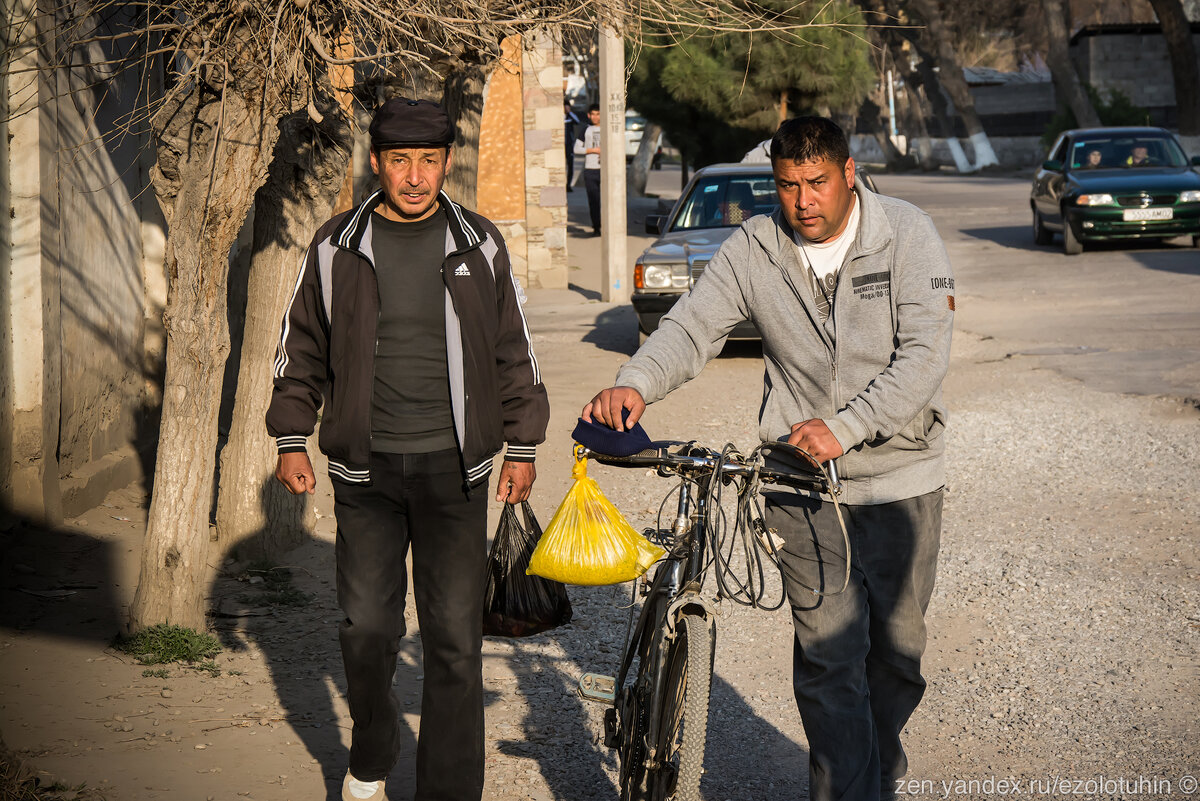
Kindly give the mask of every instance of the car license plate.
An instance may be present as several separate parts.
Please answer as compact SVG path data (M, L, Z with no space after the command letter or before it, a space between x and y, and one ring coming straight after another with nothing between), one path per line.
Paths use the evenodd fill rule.
M1123 210L1123 217L1124 221L1167 220L1173 219L1173 209L1169 208L1142 208L1140 209L1127 209Z

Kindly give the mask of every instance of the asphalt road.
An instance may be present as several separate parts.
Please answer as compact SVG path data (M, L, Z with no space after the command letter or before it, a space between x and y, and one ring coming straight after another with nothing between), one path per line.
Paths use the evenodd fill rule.
M1192 247L1189 239L1179 238L1165 244L1128 243L1092 246L1079 256L1064 256L1059 239L1046 248L1033 244L1028 200L1029 180L985 177L881 175L876 178L880 191L911 201L931 214L946 244L956 275L956 328L1009 343L1009 358L1029 358L1102 391L1171 396L1200 401L1200 251Z
M1053 369L1100 391L1178 397L1200 404L1200 252L1184 237L1162 244L1129 243L1091 246L1080 256L1064 256L1059 239L1045 248L1033 244L1028 203L1029 178L969 177L943 173L932 175L875 175L879 191L908 200L930 213L946 244L956 276L957 329L1002 341L1006 349L996 357L1034 360L1037 367ZM570 243L571 280L576 290L595 298L600 285L598 241L572 235ZM655 211L659 201L640 198L629 201L629 274L637 254L654 239L643 232L644 216ZM678 195L679 168L669 165L651 173L647 190L671 201ZM573 232L583 231L587 205L582 190L569 194Z

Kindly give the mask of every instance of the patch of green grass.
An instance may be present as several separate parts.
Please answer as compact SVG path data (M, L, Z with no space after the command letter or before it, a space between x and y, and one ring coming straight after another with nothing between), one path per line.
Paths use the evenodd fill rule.
M221 644L210 634L171 624L160 624L143 630L129 638L120 639L113 644L116 649L135 657L140 664L151 665L179 662L192 663L212 658L221 651Z
M243 671L231 669L227 671L227 675L234 676L239 676L243 675Z
M165 668L152 669L148 668L142 671L142 676L146 678L158 678L165 679L170 677L170 671Z
M221 670L215 661L210 660L191 665L190 667L199 672L204 672L215 678L221 676Z

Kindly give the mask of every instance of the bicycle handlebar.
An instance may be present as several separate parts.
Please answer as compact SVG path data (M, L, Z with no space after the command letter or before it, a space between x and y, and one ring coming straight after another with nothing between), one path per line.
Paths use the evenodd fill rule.
M656 443L650 448L628 456L614 456L587 450L588 455L603 464L619 467L648 467L675 474L698 474L713 473L719 463L721 476L738 477L756 476L761 482L779 484L817 492L839 494L841 489L832 460L822 469L818 462L804 450L784 442L762 442L749 458L731 450L723 454L689 442L666 441ZM759 454L779 450L795 462L796 467L776 466L768 467Z

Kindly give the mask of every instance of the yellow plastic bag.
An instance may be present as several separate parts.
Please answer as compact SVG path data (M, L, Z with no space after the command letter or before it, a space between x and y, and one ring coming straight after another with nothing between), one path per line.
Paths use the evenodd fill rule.
M642 536L628 523L620 512L603 494L595 481L587 476L586 458L578 458L572 470L575 481L547 526L530 560L527 573L568 584L583 585L609 585L631 580L643 575L653 563L665 555L665 551Z

